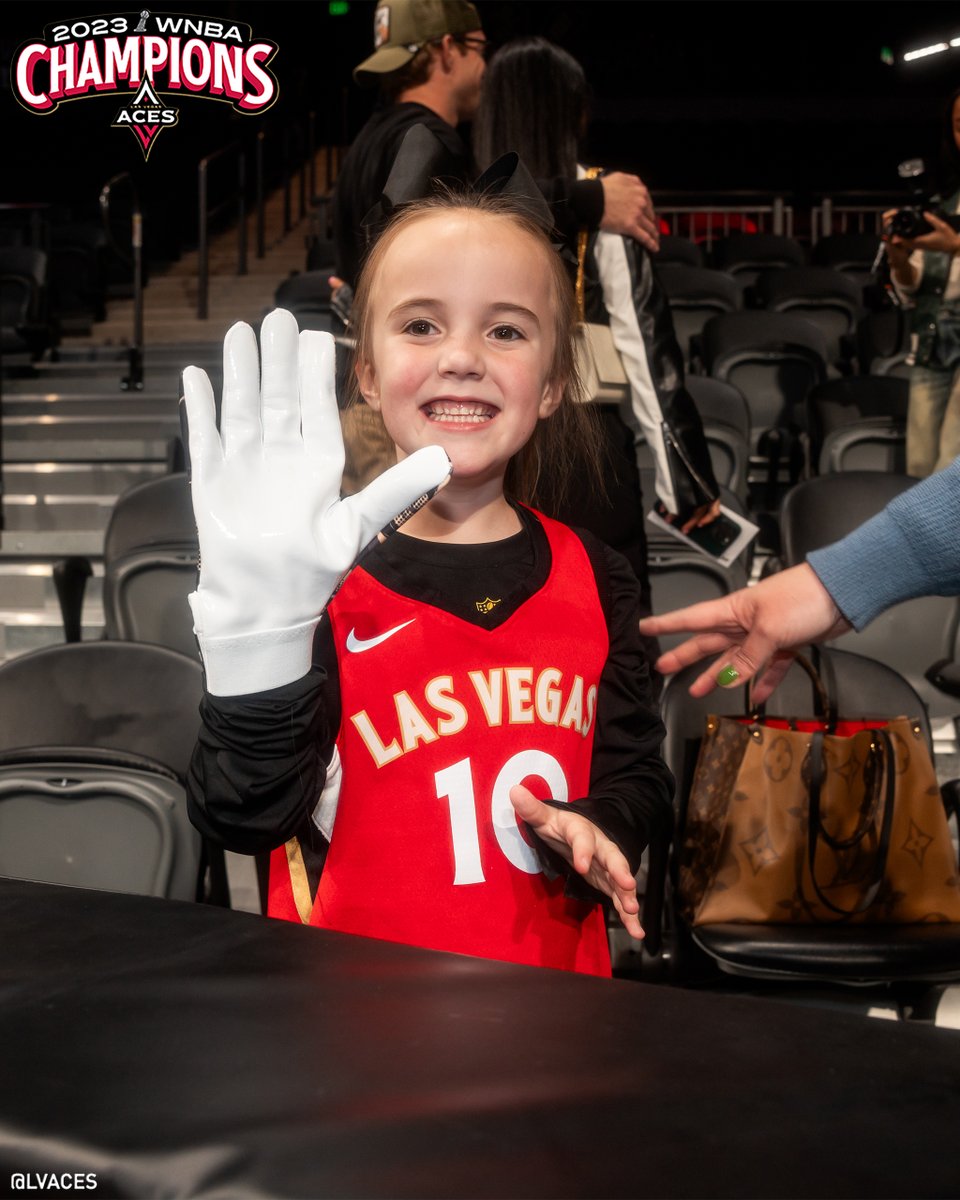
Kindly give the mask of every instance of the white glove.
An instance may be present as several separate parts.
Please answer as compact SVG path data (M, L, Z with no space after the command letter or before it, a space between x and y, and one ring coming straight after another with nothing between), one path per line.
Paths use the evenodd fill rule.
M300 332L293 314L277 309L266 317L261 328L262 381L255 334L244 322L233 325L224 339L224 379L220 431L216 427L214 393L205 371L191 365L183 373L184 401L188 418L192 497L200 544L200 581L189 599L205 668L207 690L218 695L238 695L270 689L300 678L311 668L313 634L324 606L361 551L389 521L426 493L432 494L449 476L450 462L441 447L423 448L383 474L358 495L339 500L344 454L334 381L334 340L328 333Z

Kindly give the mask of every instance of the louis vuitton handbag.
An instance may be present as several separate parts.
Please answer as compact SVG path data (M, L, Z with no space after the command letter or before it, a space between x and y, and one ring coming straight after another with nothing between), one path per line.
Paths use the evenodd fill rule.
M814 665L799 655L797 661L811 677L817 699L813 719L708 716L692 787L681 850L678 885L681 913L693 925L727 922L782 923L870 922L875 923L960 922L960 873L934 768L920 723L907 717L877 721L836 719Z

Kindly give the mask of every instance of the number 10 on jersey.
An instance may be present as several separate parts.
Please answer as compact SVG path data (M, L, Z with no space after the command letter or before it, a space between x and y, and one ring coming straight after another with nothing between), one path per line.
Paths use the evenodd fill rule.
M568 787L562 766L552 755L540 750L525 750L513 755L501 768L494 783L490 800L490 819L499 848L513 866L528 874L540 873L541 869L535 853L523 838L509 794L511 788L530 776L539 776L546 783L552 799L566 803L568 799ZM455 868L454 885L485 883L480 847L478 804L474 784L471 760L467 757L436 773L435 780L437 798L448 802Z

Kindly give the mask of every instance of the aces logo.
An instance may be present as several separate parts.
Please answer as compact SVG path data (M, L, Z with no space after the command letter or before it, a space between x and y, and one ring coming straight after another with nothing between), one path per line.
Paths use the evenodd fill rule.
M230 103L240 113L259 114L276 102L278 83L268 66L279 49L273 42L254 38L251 26L200 16L143 11L77 19L45 26L42 39L21 45L13 59L11 69L12 90L22 106L42 116L55 112L61 102L107 96L120 100L113 110L112 127L131 131L147 160L160 132L178 125L182 100L204 99Z

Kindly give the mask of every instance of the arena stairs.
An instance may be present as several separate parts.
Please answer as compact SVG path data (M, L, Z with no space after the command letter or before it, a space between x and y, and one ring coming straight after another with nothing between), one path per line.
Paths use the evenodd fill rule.
M3 530L0 534L0 661L65 639L52 574L53 563L70 555L89 557L95 573L87 585L83 611L83 640L95 639L103 634L102 555L105 529L117 496L133 484L166 473L178 429L179 372L190 363L206 367L219 391L221 342L226 329L238 319L256 325L271 306L276 286L305 267L312 212L284 232L283 193L280 189L266 201L265 257L249 254L248 275L236 275L236 227L210 240L208 318L197 319L197 254L193 251L164 270L153 269L144 292L143 390L125 390L133 328L133 299L108 300L106 317L83 336L68 336L28 373L2 379ZM254 215L249 215L248 247L254 247ZM149 230L144 237L149 254Z

